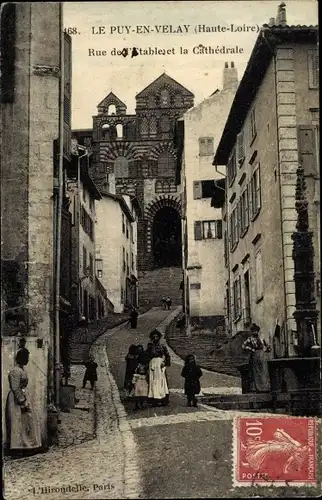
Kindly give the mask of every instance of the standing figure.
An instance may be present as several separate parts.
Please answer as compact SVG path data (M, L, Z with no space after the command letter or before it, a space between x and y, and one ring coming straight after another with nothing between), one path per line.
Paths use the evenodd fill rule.
M132 330L137 328L137 322L139 313L138 312L135 307L133 307L130 314L130 322Z
M141 409L144 407L144 403L147 401L149 388L147 378L147 368L145 364L140 363L137 367L133 376L132 382L133 384L133 389L131 393L131 398L133 398L135 402L134 410Z
M162 297L161 302L161 308L164 310L166 310L166 297Z
M181 375L185 380L184 387L185 394L187 397L187 405L190 407L192 403L194 407L197 407L197 400L196 395L200 393L201 387L200 383L200 379L203 374L201 368L196 364L196 360L195 356L190 354L186 357L185 364L182 370Z
M170 297L168 296L166 299L166 309L170 310L172 302Z
M253 323L251 327L251 334L242 345L243 351L250 352L249 365L249 373L250 391L258 393L269 392L270 390L270 383L267 354L271 349L264 339L260 337L260 327Z
M125 358L126 363L126 367L124 385L124 389L130 393L133 387L133 385L132 381L134 373L139 363L139 355L138 350L136 345L132 344L129 348L128 353Z
M160 403L164 406L169 405L169 391L166 371L166 367L170 366L170 356L166 346L160 343L161 334L158 330L153 330L150 335L151 342L149 342L146 351L149 364L149 372L148 376L149 380L149 398L153 405L157 405Z
M85 365L86 368L83 381L83 388L85 388L87 381L90 381L91 386L91 390L93 390L95 385L95 383L97 380L97 368L98 366L92 354L90 354L89 359L89 360Z
M22 348L17 352L15 360L17 365L10 370L8 377L9 379L10 390L8 394L6 406L6 421L7 427L8 449L11 454L19 454L29 452L34 452L42 447L41 438L41 432L39 418L34 409L32 398L30 394L27 390L28 382L28 377L24 367L29 363L29 352L27 348Z

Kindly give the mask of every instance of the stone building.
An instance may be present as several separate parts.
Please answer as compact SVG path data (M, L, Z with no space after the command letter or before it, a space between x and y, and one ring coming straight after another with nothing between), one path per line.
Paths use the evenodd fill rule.
M9 388L7 374L14 364L14 357L19 346L18 334L26 336L31 361L26 368L29 379L28 388L34 397L36 409L41 417L42 441L46 444L47 401L51 399L53 388L53 314L55 293L53 264L55 256L55 205L57 198L55 187L56 166L54 141L59 138L59 102L61 73L60 60L60 49L63 33L61 4L55 3L6 3L1 6L1 217L1 270L2 274L1 301L1 326L3 334L2 365L3 384L2 399L2 408L4 416L4 407ZM70 104L68 100L68 75L69 53L67 49L65 63L65 131L64 164L69 162ZM70 46L70 40L67 36L64 43ZM3 418L3 432L5 423Z
M101 272L99 277L113 306L114 312L120 313L129 308L138 305L138 291L137 284L138 280L137 263L137 225L140 208L136 198L125 195L119 195L102 190L102 198L97 207L96 246L96 261L100 263Z
M317 46L318 28L311 26L287 26L284 5L281 5L277 19L262 27L230 111L214 160L214 165L227 165L227 183L224 219L225 252L227 273L227 315L229 327L232 334L245 329L251 321L258 323L266 336L273 333L277 318L280 325L285 321L285 328L291 345L297 342L293 333L296 328L294 317L295 304L294 263L292 257L293 242L291 238L296 226L297 216L295 205L296 172L299 164L304 166L309 206L309 223L314 237L316 288L319 310L320 299L319 164L319 135L318 130L319 102L318 57Z
M179 288L181 277L181 225L180 218L181 204L179 190L176 184L176 169L177 155L174 138L176 120L186 111L193 106L193 94L163 72L161 76L136 95L136 114L130 115L126 113L126 105L112 92L98 104L97 115L93 117L93 130L77 130L73 132L80 143L90 145L93 150L94 159L91 172L95 182L100 190L109 191L109 187L115 183L116 194L125 194L136 197L142 208L143 212L138 224L138 253L139 285L142 290L140 301L149 301L149 305L159 305L161 290L164 281L168 282L168 290L174 300L181 300ZM154 297L149 287L144 286L153 279L156 284Z
M216 90L211 96L189 110L183 116L183 126L181 144L182 153L179 163L179 170L181 170L181 188L184 201L182 213L182 229L184 284L184 306L186 317L186 326L192 329L196 326L215 330L217 326L224 324L224 295L226 278L223 256L224 250L222 224L222 206L225 198L224 171L214 171L212 164L213 156L215 149L218 145L238 84L237 71L233 63L226 63L223 72L223 90ZM209 206L209 200L212 196L214 200L213 207Z

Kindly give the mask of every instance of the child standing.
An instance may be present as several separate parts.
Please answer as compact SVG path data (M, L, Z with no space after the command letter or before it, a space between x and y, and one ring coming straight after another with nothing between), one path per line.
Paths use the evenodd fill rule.
M90 353L89 360L85 365L86 368L83 381L83 388L85 388L87 381L90 381L92 391L94 389L95 383L97 380L97 368L98 366L94 358Z
M133 376L133 381L132 379L133 386L133 390L131 395L135 401L135 405L134 410L141 409L143 408L144 404L148 397L148 389L147 372L146 365L140 363L137 368Z
M133 375L139 363L138 358L139 352L138 354L138 349L136 345L132 344L129 348L128 353L125 358L126 364L124 387L128 394L130 393L133 387L132 381Z
M192 403L194 407L198 407L196 395L200 393L201 387L200 383L200 379L202 375L202 371L196 363L196 359L194 355L188 355L186 358L184 367L183 367L181 375L185 380L184 388L187 399L187 405L190 407Z

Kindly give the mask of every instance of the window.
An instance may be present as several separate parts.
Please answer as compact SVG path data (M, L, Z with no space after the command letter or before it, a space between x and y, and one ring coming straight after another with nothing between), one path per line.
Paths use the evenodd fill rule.
M299 161L304 169L306 175L315 174L317 173L317 158L319 149L317 147L319 139L318 131L318 127L314 127L313 125L303 125L298 127L299 151Z
M214 154L214 139L211 137L206 137L204 138L200 138L199 141L199 155L202 156L210 156Z
M233 311L233 318L235 321L239 319L241 315L241 280L240 276L239 276L234 279L233 286L233 300L234 304Z
M169 177L174 176L175 172L175 157L168 152L165 152L160 155L158 159L158 171L157 173L158 177Z
M141 135L144 136L148 136L149 130L149 122L147 118L148 117L142 117L140 127Z
M125 217L123 213L122 214L122 231L125 235Z
M150 119L150 135L152 136L156 136L157 134L157 120L155 116L152 116Z
M126 270L126 266L125 255L125 249L126 248L122 247L123 255L123 272L127 271Z
M231 186L236 176L236 150L234 149L231 154L227 165L227 176L229 187Z
M237 135L237 161L239 165L240 166L241 166L245 158L244 139L244 130Z
M213 221L203 221L202 223L203 235L203 239L222 239L222 221L220 220L217 220Z
M85 246L83 246L83 274L86 275L87 269L87 251Z
M161 133L166 133L170 132L171 125L169 116L167 115L162 115L160 119L160 129Z
M93 280L94 274L94 265L93 256L90 252L89 257L89 268L90 276L91 280Z
M0 40L1 48L0 46L1 62L1 103L10 103L14 102L15 84L15 68L16 46L16 5L13 3L8 3L3 5L1 15L1 35Z
M193 184L193 195L194 199L208 198L212 198L214 194L215 190L215 181L213 180L205 180L203 181L194 181Z
M251 111L250 116L250 135L251 143L255 138L257 133L256 126L255 108L254 107Z
M115 115L116 113L116 106L114 104L110 104L108 107L107 114L110 115Z
M235 208L232 212L230 218L230 225L229 223L230 229L230 249L233 250L237 244L239 236L238 231L238 209L236 206Z
M95 206L93 198L90 196L89 197L89 206L91 211L94 211L94 206Z
M173 193L177 192L177 187L174 180L157 180L155 184L155 192L158 193Z
M124 156L120 156L115 159L114 166L114 170L115 178L124 178L128 177L129 174L128 161Z
M132 224L131 223L130 228L131 242L134 243L134 233Z
M224 257L225 267L228 267L228 235L226 230L224 233Z
M250 284L249 271L244 272L244 294L245 302L244 315L244 319L245 327L247 327L251 322L251 310L250 289Z
M132 251L131 253L131 268L133 272L134 270L134 255Z
M93 222L91 218L86 211L82 205L81 210L81 225L84 231L93 241L94 235L94 226Z
M251 181L251 209L252 207L251 217L253 218L259 213L261 206L261 199L260 178L260 169L259 164L258 164L252 176Z
M128 276L129 274L129 255L127 251L126 253L126 270Z
M103 276L103 271L102 270L98 270L97 272L97 276L98 278L102 278Z
M167 89L162 89L160 95L160 101L161 107L168 107L170 103L170 98L169 93Z
M319 58L318 51L316 50L309 50L308 53L308 74L309 88L312 89L317 89L319 86Z
M256 300L259 301L263 296L263 288L262 267L262 254L260 249L256 254L255 257L255 265L256 285Z
M129 239L129 223L127 219L126 224L126 238Z
M121 124L117 124L116 127L117 135L117 139L122 139L123 137L123 125Z
M110 135L109 132L110 126L108 124L104 124L101 129L102 131L102 138L108 140L110 139Z
M87 194L85 186L83 184L83 201L86 202L87 198Z
M247 229L249 225L249 207L248 186L244 191L241 196L240 203L240 235L243 236Z

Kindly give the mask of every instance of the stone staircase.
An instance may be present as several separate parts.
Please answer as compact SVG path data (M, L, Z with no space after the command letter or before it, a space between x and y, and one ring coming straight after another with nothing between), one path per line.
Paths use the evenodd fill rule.
M182 279L182 269L179 267L172 267L168 268L162 268L149 271L139 272L139 305L143 307L149 306L150 307L156 307L160 306L161 297L168 296L171 298L173 306L180 305L182 304L182 291L180 290L180 286Z

